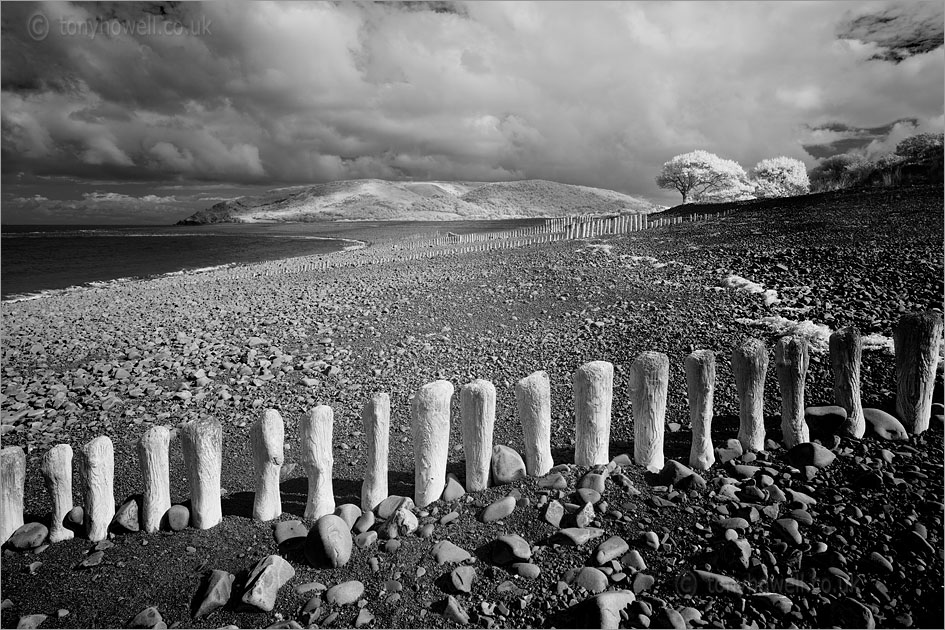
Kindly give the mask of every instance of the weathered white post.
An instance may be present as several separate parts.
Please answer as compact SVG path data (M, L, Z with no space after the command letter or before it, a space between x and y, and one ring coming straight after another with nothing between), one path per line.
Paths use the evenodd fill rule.
M84 492L84 521L89 541L99 541L106 538L108 528L115 514L115 503L113 490L114 468L114 452L111 440L106 436L100 436L90 441L81 448L81 456L80 476Z
M784 336L778 339L775 349L775 361L781 396L782 417L781 422L782 435L786 448L790 449L799 444L809 442L809 430L804 417L804 390L809 361L808 343L806 338L798 336Z
M169 430L164 426L154 426L146 431L140 438L137 447L140 471L143 479L143 490L140 526L145 532L152 533L159 530L163 518L171 506L169 483L169 462L168 458L170 435Z
M444 380L437 380L420 387L415 394L411 404L415 462L415 504L419 509L440 498L445 486L446 476L446 468L449 451L450 401L454 391L452 384Z
M282 513L281 498L279 485L281 468L284 462L284 421L276 409L265 409L252 427L250 433L256 479L256 487L253 510L253 518L262 521L268 521L279 517Z
M575 464L582 466L592 466L609 463L609 446L612 404L614 367L611 363L604 361L593 361L580 366L575 372L573 378L573 388L576 420L575 431Z
M632 410L634 422L634 462L653 472L661 470L664 464L663 446L665 413L668 384L668 357L662 353L651 351L646 351L639 354L633 361L630 371L630 390Z
M845 327L831 334L829 338L829 351L834 383L833 387L835 403L847 410L847 418L842 428L843 432L855 438L863 438L866 425L862 409L860 386L860 373L862 349L862 340L859 330L854 327Z
M26 460L25 452L18 446L9 446L0 449L0 544L4 544L14 532L24 524L23 507L23 499L25 478Z
M480 491L488 488L495 416L496 392L494 385L487 380L477 379L462 387L460 392L461 404L461 416L466 472L465 488L469 491Z
M311 410L303 419L301 426L301 452L302 464L306 471L308 479L308 496L304 515L305 519L317 519L334 512L335 504L332 479L333 461L332 441L333 437L333 410L328 405L320 405Z
M518 417L523 428L526 471L529 476L543 476L554 466L550 448L551 410L550 379L545 371L538 371L518 381L515 387L515 393Z
M390 396L386 393L376 393L363 405L361 417L367 445L367 466L361 492L361 508L366 512L371 511L388 496L388 468L389 446Z
M942 313L933 312L911 313L901 317L894 331L895 357L897 388L896 408L905 428L913 434L919 434L928 429L931 416L931 406L940 347L942 342L943 324Z
M711 426L714 409L714 393L716 377L716 360L714 352L710 350L697 350L687 356L684 362L686 376L692 435L689 464L695 470L706 470L716 461L711 436Z
M764 384L768 361L767 351L763 342L754 338L747 338L734 349L731 360L739 403L739 413L740 423L738 438L745 451L759 451L764 449L765 430L763 413L764 395Z
M222 462L222 429L219 422L212 418L203 418L184 424L180 432L181 442L185 467L187 471L191 505L191 525L198 529L209 529L222 522L221 488L220 482Z
M72 469L73 453L72 447L67 444L58 444L50 449L42 458L41 471L44 478L44 483L52 501L53 506L49 531L49 542L54 543L74 538L74 532L65 526L64 521L67 514L73 507Z

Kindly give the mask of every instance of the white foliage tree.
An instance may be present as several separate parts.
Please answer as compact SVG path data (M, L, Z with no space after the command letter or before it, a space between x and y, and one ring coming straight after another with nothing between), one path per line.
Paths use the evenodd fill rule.
M658 186L665 189L675 189L682 195L684 204L699 201L725 201L751 197L751 189L745 171L737 162L725 159L703 150L698 150L689 153L678 155L665 163L656 179Z
M781 156L760 161L751 171L750 175L754 186L756 196L763 198L785 197L806 194L810 191L810 183L805 165L799 160L792 158Z

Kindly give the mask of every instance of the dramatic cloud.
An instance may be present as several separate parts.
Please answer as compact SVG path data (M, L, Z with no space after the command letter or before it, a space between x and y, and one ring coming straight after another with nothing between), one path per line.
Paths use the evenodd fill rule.
M17 174L101 181L208 182L269 186L362 177L485 180L542 178L609 188L669 202L653 180L661 164L675 155L701 148L747 165L780 154L815 164L815 158L848 145L876 152L907 130L942 130L945 57L941 43L942 3L751 2L593 3L229 3L129 4L12 3L3 5L2 80L2 151L4 188L17 187ZM4 202L43 193L18 190Z

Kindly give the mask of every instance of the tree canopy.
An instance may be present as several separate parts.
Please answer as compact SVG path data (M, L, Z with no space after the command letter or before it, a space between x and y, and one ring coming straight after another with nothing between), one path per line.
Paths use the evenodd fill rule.
M737 197L745 194L747 187L747 176L744 170L737 162L725 159L703 150L698 150L689 153L678 155L665 163L656 179L658 186L665 189L675 189L683 196L683 204L704 199L713 198L721 200L730 197Z
M805 165L799 160L783 156L761 160L751 171L751 175L754 185L755 196L767 198L793 196L807 194L810 189L810 183Z

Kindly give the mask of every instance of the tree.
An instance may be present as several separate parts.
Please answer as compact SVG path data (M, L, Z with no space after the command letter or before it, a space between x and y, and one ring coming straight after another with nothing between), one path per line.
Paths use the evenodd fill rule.
M659 187L665 189L675 189L682 195L684 204L703 199L722 199L730 195L737 194L747 186L747 176L743 168L732 160L726 160L704 150L698 150L690 153L678 155L664 164L656 180Z
M810 188L810 183L805 165L799 160L783 156L761 160L751 171L751 175L754 185L754 189L756 197L767 198L784 197L800 195L808 193Z
M898 143L895 150L895 154L901 156L906 162L922 164L932 164L942 161L943 149L943 134L922 133L905 139Z
M825 159L810 172L810 183L815 191L825 191L841 189L859 185L866 181L875 170L875 165L865 157L858 154L848 153L831 156Z

